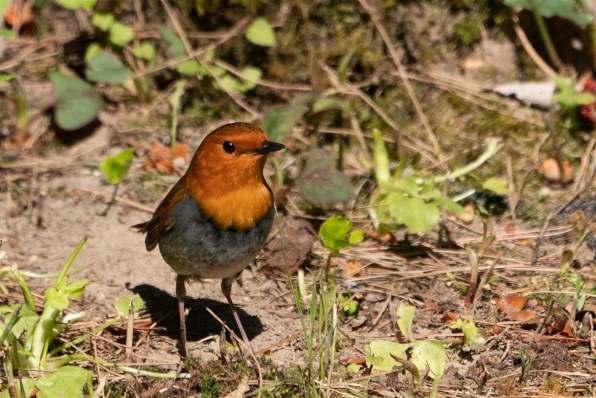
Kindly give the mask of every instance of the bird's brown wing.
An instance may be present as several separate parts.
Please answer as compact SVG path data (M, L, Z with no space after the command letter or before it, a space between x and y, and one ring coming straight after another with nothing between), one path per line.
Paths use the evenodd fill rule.
M186 191L185 188L186 180L183 176L170 191L162 201L149 221L131 226L137 229L142 233L147 233L145 240L146 248L149 251L153 250L157 245L161 237L171 229L174 223L170 216L170 212L174 205L178 203L184 196Z

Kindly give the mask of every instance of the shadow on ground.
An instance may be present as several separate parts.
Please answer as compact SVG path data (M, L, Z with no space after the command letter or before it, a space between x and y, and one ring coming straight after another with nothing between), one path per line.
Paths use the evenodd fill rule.
M205 298L191 298L187 296L184 307L189 311L186 324L188 341L196 341L214 334L219 335L222 328L221 324L205 308L209 308L219 317L240 337L239 331L230 308L226 301L223 302ZM148 284L142 284L128 289L134 293L138 293L145 303L145 307L152 320L165 329L157 332L178 341L180 333L177 302L176 298L165 291ZM239 316L248 336L251 340L263 331L263 326L258 317L249 314L241 308L236 306Z

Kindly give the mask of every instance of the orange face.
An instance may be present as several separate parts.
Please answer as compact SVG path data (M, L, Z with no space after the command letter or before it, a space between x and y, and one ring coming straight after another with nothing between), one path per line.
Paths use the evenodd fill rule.
M205 213L221 228L233 227L239 229L246 229L251 227L270 210L272 202L272 194L263 177L263 169L268 154L283 148L281 144L270 142L265 132L256 126L244 123L234 123L220 127L208 135L201 144L193 158L186 176L189 191Z

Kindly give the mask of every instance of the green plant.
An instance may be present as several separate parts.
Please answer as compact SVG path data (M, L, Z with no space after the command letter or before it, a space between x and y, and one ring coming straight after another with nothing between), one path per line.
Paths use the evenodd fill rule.
M374 142L373 155L374 163L373 167L378 187L372 196L370 213L373 220L381 226L394 224L403 225L412 233L419 233L428 231L439 223L441 215L441 210L456 213L463 211L462 207L454 200L443 194L439 184L462 177L479 167L498 152L503 146L495 139L488 140L486 150L475 161L444 176L427 177L414 173L408 175L404 174L405 162L403 159L392 175L389 166L389 157L380 131L376 130L373 133Z
M54 90L54 113L56 122L60 128L67 130L75 130L85 125L95 118L97 113L104 103L95 90L93 86L79 78L68 76L58 72L54 72L49 74Z
M120 296L117 301L116 307L120 315L108 320L90 332L66 340L60 335L70 325L82 317L84 313L65 314L72 300L80 297L89 280L69 281L68 274L70 267L88 239L84 237L73 251L56 276L56 282L44 292L44 302L40 315L36 311L35 304L32 292L18 269L13 266L13 275L22 290L23 303L0 305L0 347L4 354L1 359L7 381L7 385L0 385L0 398L29 397L35 389L38 397L82 397L84 387L92 397L93 391L91 383L92 373L80 366L68 366L72 361L85 361L132 374L163 378L188 377L184 374L152 372L114 363L110 361L84 354L80 350L76 353L66 353L67 349L81 344L117 322L132 308L132 313L139 310L141 304L138 296L132 297Z
M79 318L81 314L66 316L63 311L69 306L70 300L75 299L83 293L88 280L79 280L69 283L67 273L72 263L86 241L84 238L77 246L62 268L53 286L45 290L42 314L37 314L33 297L29 288L17 268L13 269L14 276L21 288L24 300L24 304L17 304L0 306L0 342L6 354L3 363L9 386L0 394L2 398L12 396L29 396L34 388L38 390L40 397L63 396L82 396L83 388L87 385L88 391L92 391L91 386L91 372L79 367L65 366L69 361L63 362L55 355L61 351L50 350L52 343L68 324ZM42 369L55 371L39 378L25 377L28 371ZM20 376L18 382L14 377L15 372Z
M563 65L557 53L543 18L557 16L568 19L581 26L585 26L592 22L594 16L582 3L575 0L505 0L504 4L510 7L521 7L530 10L533 14L537 28L550 58L553 63L559 70L563 69Z
M409 341L404 343L381 340L376 340L365 346L366 358L366 365L374 371L386 372L391 371L396 367L403 367L411 373L415 385L419 385L427 377L433 380L433 385L437 386L445 370L447 361L447 353L443 343L435 340L415 340L411 331L411 327L415 313L415 307L407 303L401 302L396 312L397 326L403 339Z
M526 357L524 352L521 347L518 350L518 352L520 357L521 367L521 371L519 379L519 383L521 384L525 383L525 382L530 371L534 365L539 359L540 358L528 358Z
M118 189L123 177L126 175L129 170L134 152L133 148L129 148L122 151L116 155L107 157L99 166L99 168L105 175L109 183L114 185L114 188L111 199L105 212L106 215L115 201Z
M305 377L305 387L308 396L316 397L321 395L323 385L327 386L323 396L331 396L331 380L335 359L338 325L338 306L344 307L346 302L339 299L334 276L331 270L331 257L339 253L341 249L358 244L364 237L363 232L358 230L352 230L352 222L341 217L331 217L322 224L319 230L319 238L324 247L329 251L324 268L312 285L310 297L308 296L303 278L299 278L299 287L295 283L288 272L288 281L299 316L306 343L308 360L308 368ZM309 311L307 316L303 307L303 300L310 299Z

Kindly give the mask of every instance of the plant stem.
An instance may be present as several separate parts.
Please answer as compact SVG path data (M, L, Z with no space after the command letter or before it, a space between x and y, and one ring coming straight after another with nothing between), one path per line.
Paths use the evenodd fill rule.
M503 145L501 144L499 139L492 138L487 140L487 149L473 162L446 175L437 177L434 179L435 183L442 183L448 179L452 181L474 170L479 167L503 148Z
M557 53L543 18L540 14L537 8L534 0L529 0L530 5L539 33L543 41L548 54L552 62L559 72L563 69L563 64Z
M114 185L114 189L110 200L108 204L108 206L103 214L103 215L107 215L109 211L115 202L120 183L118 183Z

